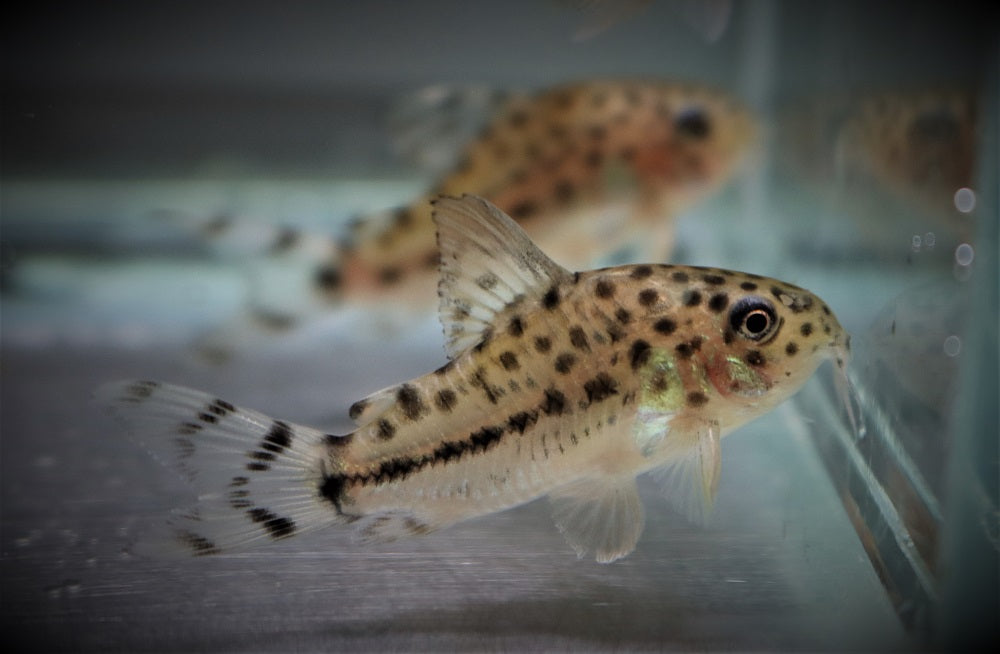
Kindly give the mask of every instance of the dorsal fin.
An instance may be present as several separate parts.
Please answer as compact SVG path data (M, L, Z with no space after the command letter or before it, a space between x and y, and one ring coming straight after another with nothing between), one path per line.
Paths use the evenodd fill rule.
M440 256L439 312L446 339L446 352L453 358L482 339L484 333L493 323L496 315L511 303L522 299L542 297L553 285L566 282L572 278L572 274L545 255L513 220L488 201L473 195L464 195L460 198L441 197L433 201Z

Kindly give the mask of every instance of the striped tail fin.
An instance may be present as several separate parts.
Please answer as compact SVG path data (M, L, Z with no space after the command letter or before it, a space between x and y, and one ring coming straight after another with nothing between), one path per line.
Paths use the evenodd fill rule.
M212 555L289 537L346 520L320 493L329 442L339 437L240 408L214 396L187 388L149 381L124 381L107 384L96 390L96 399L107 407L155 457L177 471L198 491L198 503L187 510L174 512L163 526L140 536L134 552L156 556Z

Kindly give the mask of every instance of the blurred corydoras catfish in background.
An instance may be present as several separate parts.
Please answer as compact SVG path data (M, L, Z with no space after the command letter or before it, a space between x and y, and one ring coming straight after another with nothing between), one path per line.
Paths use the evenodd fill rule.
M515 219L555 260L573 269L583 269L627 247L638 248L642 260L667 261L673 249L676 215L728 181L753 141L757 129L751 114L729 95L692 84L651 81L589 81L507 99L475 139L463 147L453 168L425 195L406 206L357 220L349 234L338 239L271 227L270 234L255 239L271 259L302 263L300 285L310 285L307 306L290 306L288 288L280 289L273 300L256 292L253 315L242 320L286 327L301 317L344 302L366 305L428 307L433 303L438 258L430 200L437 195L470 193L486 198ZM439 91L423 96L430 114L461 102ZM205 236L222 242L235 225L225 220L206 224ZM406 138L419 143L421 139L412 128ZM479 98L480 106L492 107L490 100Z

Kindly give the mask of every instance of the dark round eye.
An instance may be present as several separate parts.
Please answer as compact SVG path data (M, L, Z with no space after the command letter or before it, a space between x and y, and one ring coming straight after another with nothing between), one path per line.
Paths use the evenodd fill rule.
M711 132L711 123L708 117L701 108L692 107L681 110L675 118L674 122L675 128L679 134L692 138L699 139L703 139L709 136Z
M744 298L736 303L732 308L729 315L730 324L733 330L742 337L755 341L759 341L774 333L778 325L777 315L773 306L769 301L763 298L753 296Z

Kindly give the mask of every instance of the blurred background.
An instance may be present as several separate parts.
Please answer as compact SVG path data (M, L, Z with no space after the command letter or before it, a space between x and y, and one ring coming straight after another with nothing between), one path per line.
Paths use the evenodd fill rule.
M996 642L998 610L997 414L998 22L980 3L742 0L371 2L42 3L4 11L0 153L0 535L4 639L25 651L220 651L497 649L822 650L964 649ZM334 431L347 426L346 407L376 389L427 372L446 360L434 311L401 315L342 305L288 332L234 337L235 354L222 363L201 357L197 344L239 318L276 267L264 257L212 243L195 226L219 218L339 237L354 218L398 206L429 190L442 173L401 144L400 120L429 89L529 91L576 80L619 77L681 80L725 90L751 109L759 122L756 145L732 180L678 217L674 262L741 269L790 281L822 296L854 337L852 376L864 429L851 429L825 369L791 402L727 438L719 500L708 526L691 525L671 508L654 482L641 485L649 523L635 553L610 567L575 559L539 502L412 541L363 548L341 534L319 534L211 561L149 561L127 553L141 526L191 501L189 488L134 444L88 398L97 384L120 378L154 378L212 391L240 405ZM489 105L456 112L449 139L461 145L489 122Z

